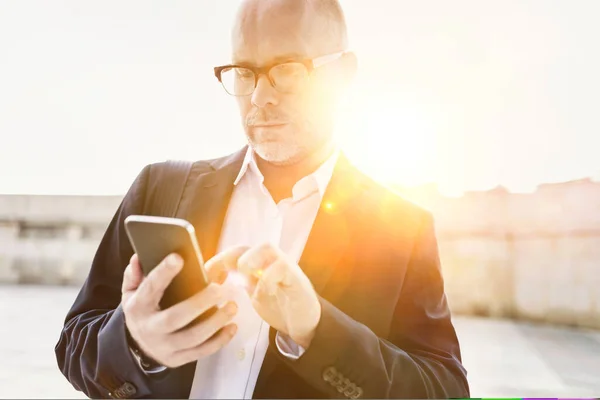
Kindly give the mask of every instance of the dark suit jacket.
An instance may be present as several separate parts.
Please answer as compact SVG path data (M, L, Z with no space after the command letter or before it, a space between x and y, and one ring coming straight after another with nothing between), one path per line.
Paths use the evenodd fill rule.
M469 389L445 294L432 218L429 213L379 185L354 168L342 154L337 164L323 201L315 222L299 264L313 283L322 305L322 317L311 345L299 360L289 360L277 352L272 328L268 350L254 393L254 398L341 398L345 397L378 398L430 398L469 397ZM188 398L196 363L171 370L162 377L145 376L129 352L123 312L120 305L120 290L124 270L133 252L124 230L123 221L129 214L142 214L150 206L143 200L155 198L158 186L148 178L162 164L152 164L143 169L122 201L99 246L88 277L68 314L55 350L59 368L73 386L90 397L129 397ZM235 178L244 157L243 150L227 157L195 163L180 206L179 217L186 218L195 225L201 249L206 259L214 255Z

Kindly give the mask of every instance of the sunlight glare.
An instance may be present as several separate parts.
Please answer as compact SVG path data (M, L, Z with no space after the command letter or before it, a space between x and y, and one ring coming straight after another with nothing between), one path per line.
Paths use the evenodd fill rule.
M436 131L434 116L417 107L403 106L398 103L382 108L369 107L359 112L349 110L341 113L340 118L338 140L341 146L361 169L375 179L386 184L417 185L432 182L436 177L437 168L442 167L436 160Z

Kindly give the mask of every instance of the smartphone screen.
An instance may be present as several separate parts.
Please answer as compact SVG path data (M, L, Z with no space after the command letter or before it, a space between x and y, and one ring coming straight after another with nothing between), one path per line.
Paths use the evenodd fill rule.
M167 256L172 253L178 253L183 259L184 265L182 269L167 288L161 300L160 305L162 309L168 308L190 297L204 289L209 283L204 266L204 262L197 241L193 225L186 220L174 218L135 215L131 215L125 219L125 228L131 244L140 262L145 277ZM208 316L204 314L201 319Z

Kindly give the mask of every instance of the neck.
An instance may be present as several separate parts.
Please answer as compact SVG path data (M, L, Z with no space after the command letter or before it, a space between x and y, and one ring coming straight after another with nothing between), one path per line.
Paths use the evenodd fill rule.
M293 186L301 179L317 170L323 162L329 158L335 149L333 143L330 143L299 162L291 165L278 165L270 163L256 156L256 161L257 165L264 177L264 184L276 203L285 198L291 197Z

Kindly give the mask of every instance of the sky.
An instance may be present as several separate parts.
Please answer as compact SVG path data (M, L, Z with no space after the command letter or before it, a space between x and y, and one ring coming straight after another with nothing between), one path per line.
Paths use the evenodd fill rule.
M598 150L600 143L600 53L598 49L600 0L534 0L468 1L342 0L349 27L350 49L358 55L359 70L349 98L339 117L337 132L342 149L359 168L383 183L409 185L436 182L443 193L454 194L467 190L485 190L501 185L515 192L533 191L538 184L589 177L600 179ZM233 153L246 143L234 99L226 94L213 76L212 67L230 62L229 31L238 0L192 0L64 1L1 0L0 11L0 194L123 194L144 165L169 159L205 159Z

